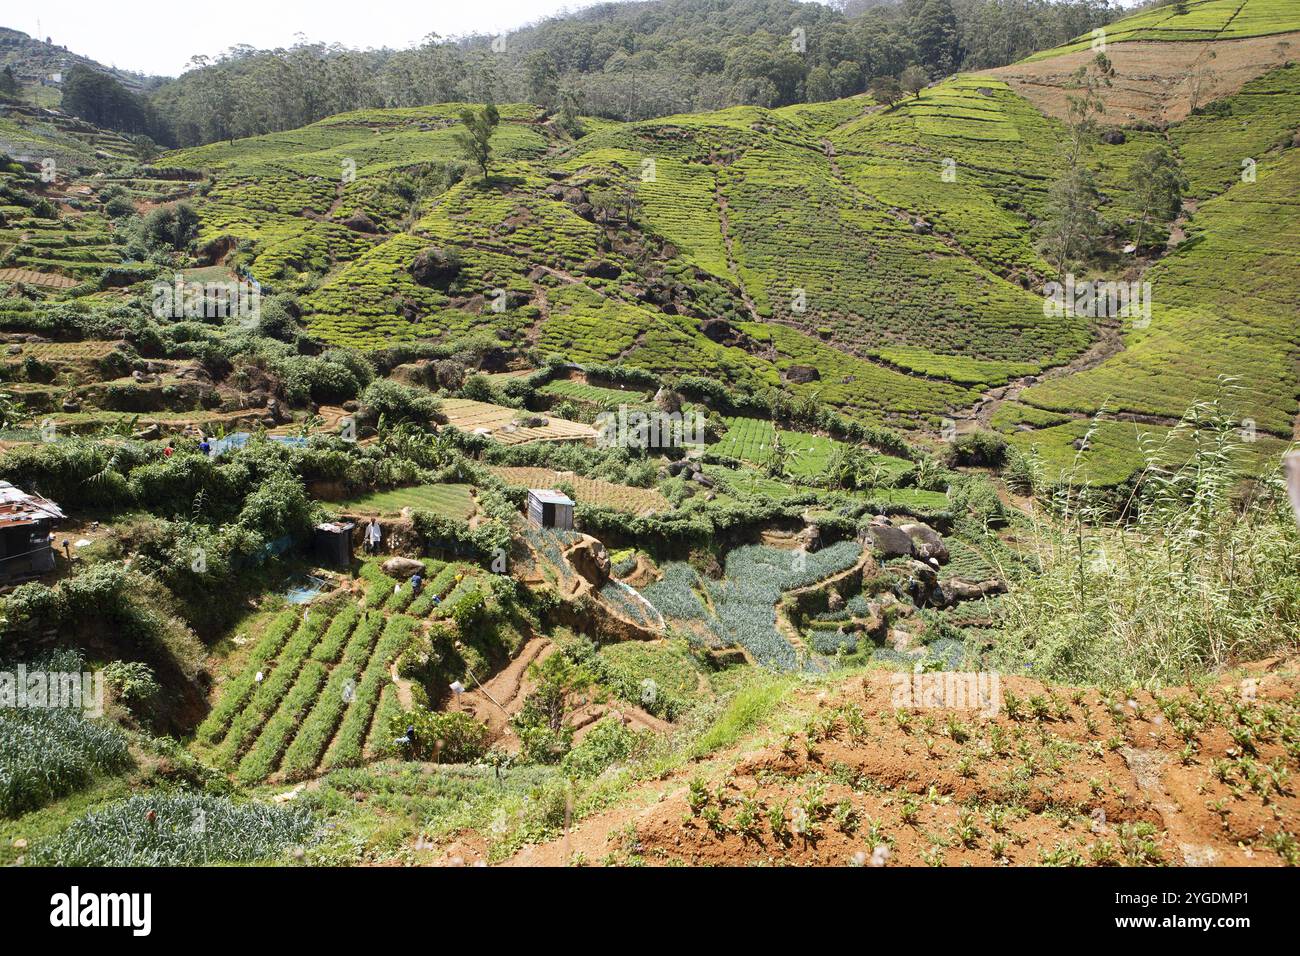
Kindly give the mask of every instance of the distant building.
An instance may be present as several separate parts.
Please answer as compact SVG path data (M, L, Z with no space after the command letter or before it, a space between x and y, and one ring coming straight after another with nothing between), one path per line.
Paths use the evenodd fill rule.
M52 541L53 528L66 516L56 504L42 497L26 493L7 482L0 481L0 581L5 583L53 570L55 562Z
M528 491L527 511L530 522L539 527L572 530L574 525L574 502L564 494L553 490L532 489Z

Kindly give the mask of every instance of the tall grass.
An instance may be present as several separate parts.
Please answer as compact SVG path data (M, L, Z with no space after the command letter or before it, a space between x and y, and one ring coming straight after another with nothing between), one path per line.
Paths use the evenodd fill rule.
M1000 668L1059 681L1119 686L1181 682L1234 664L1300 648L1300 537L1288 503L1281 469L1258 479L1244 479L1237 467L1245 437L1238 424L1215 402L1196 405L1166 438L1143 449L1149 463L1136 480L1121 520L1083 485L1070 481L1056 492L1051 510L1033 515L1036 566L1027 572L1008 571L1015 585L1002 603L1005 633L993 655ZM1190 443L1191 451L1179 466L1164 466L1175 442L1180 450Z
M0 816L11 817L36 809L89 784L96 774L117 773L130 767L132 763L125 736L113 725L85 719L78 711L55 708L0 708Z

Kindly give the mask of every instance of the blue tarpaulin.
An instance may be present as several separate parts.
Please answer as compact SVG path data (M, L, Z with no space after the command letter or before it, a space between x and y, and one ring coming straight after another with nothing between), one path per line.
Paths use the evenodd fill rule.
M245 447L252 438L252 434L248 432L237 432L220 439L215 440L210 442L210 457L217 457L229 450ZM271 441L297 448L306 447L308 443L307 437L297 436L269 435L266 437Z

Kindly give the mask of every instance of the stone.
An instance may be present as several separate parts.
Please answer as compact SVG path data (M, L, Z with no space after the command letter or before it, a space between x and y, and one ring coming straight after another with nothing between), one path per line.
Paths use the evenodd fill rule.
M372 219L363 211L357 210L349 217L342 222L345 227L354 231L372 234L378 232L378 227Z
M940 564L947 563L949 559L949 551L941 535L924 523L918 522L901 525L900 529L913 541L913 553L918 557L924 559L936 559Z
M1006 587L1000 580L992 579L979 582L974 582L958 577L953 577L942 581L942 587L950 603L969 600L975 600L991 594L1003 593Z
M583 264L580 269L586 276L605 279L614 279L619 277L622 271L618 265L608 260L591 260Z
M443 250L431 247L419 253L412 262L409 271L416 282L422 285L442 288L446 288L460 273L461 265L457 258Z
M821 376L819 370L811 366L798 364L790 366L786 371L785 376L786 380L793 383L802 384L820 380Z
M872 523L864 532L864 543L869 543L874 553L883 558L910 557L913 553L913 540L905 531L892 525Z
M565 557L576 572L596 588L603 586L610 578L611 562L609 554L602 542L588 535L582 535L578 541L565 552Z
M384 573L396 578L406 579L417 573L423 573L425 567L421 561L407 557L395 556L384 561L381 566Z

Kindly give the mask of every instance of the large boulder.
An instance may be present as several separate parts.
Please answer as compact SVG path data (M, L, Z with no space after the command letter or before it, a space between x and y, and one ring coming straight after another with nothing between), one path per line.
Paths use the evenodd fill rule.
M618 265L608 259L599 259L586 262L579 268L586 276L605 279L615 279L619 277L622 271Z
M425 569L423 563L418 560L400 556L396 556L385 560L381 566L384 573L394 578L407 579L418 573L423 573Z
M990 579L978 582L974 582L958 577L953 577L942 581L942 588L950 603L956 603L961 601L974 600L993 594L1003 593L1006 587L999 579Z
M820 380L821 376L819 370L814 367L807 365L796 364L790 366L785 373L785 377L787 381L798 384L804 384Z
M358 210L342 222L346 228L355 231L369 234L373 234L378 231L378 227L374 221L363 211Z
M908 557L913 556L913 540L904 530L888 524L872 523L865 530L863 536L865 544L869 544L876 555L883 558Z
M934 558L940 563L947 563L950 557L948 549L941 535L924 523L914 522L902 525L899 529L911 539L915 556L924 559Z
M654 404L662 411L671 414L681 412L683 404L683 398L679 393L666 387L661 387L654 396Z
M461 263L455 255L438 248L429 248L417 254L409 269L414 280L421 285L441 288L445 288L458 276L461 269Z
M908 563L907 569L909 577L904 587L906 592L918 608L933 606L943 608L947 602L939 582L937 569L932 565L915 559Z

